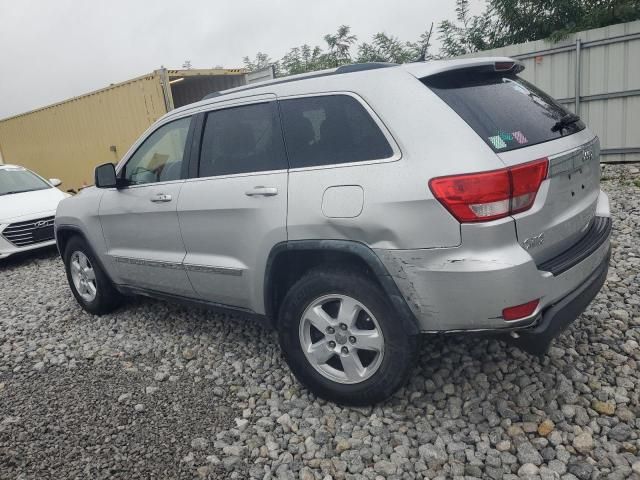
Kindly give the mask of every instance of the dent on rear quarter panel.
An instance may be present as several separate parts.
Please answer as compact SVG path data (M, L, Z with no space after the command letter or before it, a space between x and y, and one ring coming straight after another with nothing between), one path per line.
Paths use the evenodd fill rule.
M387 269L390 275L396 283L399 289L410 308L416 316L421 315L426 315L430 317L433 322L437 321L438 310L430 302L429 298L425 291L417 288L412 280L413 276L411 273L419 268L409 260L406 260L395 254L393 250L376 250L375 252ZM417 264L420 258L415 258Z

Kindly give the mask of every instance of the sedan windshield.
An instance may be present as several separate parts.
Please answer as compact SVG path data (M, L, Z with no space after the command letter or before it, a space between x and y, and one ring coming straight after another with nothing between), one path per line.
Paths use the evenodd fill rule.
M0 169L0 196L31 191L46 189L51 188L49 184L33 173L28 170L21 168L10 168L6 169Z

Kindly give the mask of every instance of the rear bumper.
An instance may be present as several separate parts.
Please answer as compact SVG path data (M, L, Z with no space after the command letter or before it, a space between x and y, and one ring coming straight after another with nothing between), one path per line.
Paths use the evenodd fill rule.
M518 338L511 338L512 343L533 354L545 354L552 340L568 327L587 307L600 290L606 280L609 266L610 248L605 258L598 267L587 279L584 283L541 313L535 326L518 332Z
M603 193L602 208L596 221L599 226L605 225L605 229L597 229L597 241L590 242L587 236L573 247L573 253L564 251L560 269L555 269L555 274L542 268L545 264L537 265L532 256L515 241L513 222L507 220L487 226L477 225L462 225L463 237L470 240L457 248L410 250L375 250L402 294L417 321L420 331L430 333L468 331L482 331L503 332L529 330L529 334L542 338L542 331L554 336L582 311L578 308L564 309L562 314L555 313L573 293L585 288L580 298L586 301L583 310L603 284L591 279L599 277L609 260L611 223L608 217L608 203ZM503 309L529 302L539 298L539 305L530 316L514 321L507 321L502 318ZM553 318L561 318L564 326L558 328ZM580 310L571 320L566 320L572 310ZM584 285L592 285L595 292L589 297L590 290ZM550 323L554 326L546 328L542 326Z

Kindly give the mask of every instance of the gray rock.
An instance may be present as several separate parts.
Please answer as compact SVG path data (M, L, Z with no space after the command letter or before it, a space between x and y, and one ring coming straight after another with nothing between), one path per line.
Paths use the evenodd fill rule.
M531 477L537 475L539 472L539 467L532 463L524 463L518 470L518 476L522 478L523 477Z
M569 464L567 469L569 473L575 475L578 479L583 480L587 480L591 478L591 475L594 469L592 465L586 462L574 462Z
M122 403L132 398L132 394L130 393L124 393L119 396L117 400L120 403Z
M533 464L537 466L541 465L543 461L542 457L532 444L528 442L522 442L517 448L517 457L521 464Z
M426 444L420 446L418 450L420 456L430 468L436 468L442 465L447 462L448 458L447 454L443 448L432 444Z
M628 440L631 436L633 431L630 426L625 423L619 423L610 430L607 434L608 437L621 442Z
M575 437L573 441L573 447L580 453L585 454L589 452L593 449L594 445L593 439L591 435L587 432L583 432Z
M397 471L397 466L393 463L389 461L383 460L379 460L374 465L374 472L384 475L394 475Z
M224 458L223 457L222 463L223 467L228 471L233 470L237 465L241 463L242 459L240 457L236 456L228 456Z
M191 447L196 450L204 450L208 447L209 443L208 440L202 437L196 437L198 438L194 438L191 442Z

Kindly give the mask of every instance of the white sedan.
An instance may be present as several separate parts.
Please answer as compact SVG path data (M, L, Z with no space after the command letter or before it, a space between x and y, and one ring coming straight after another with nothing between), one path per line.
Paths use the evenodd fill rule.
M55 245L54 232L53 226L56 209L60 201L69 195L56 188L62 182L57 179L46 180L38 175L25 168L18 166L0 164L0 260L19 252Z

